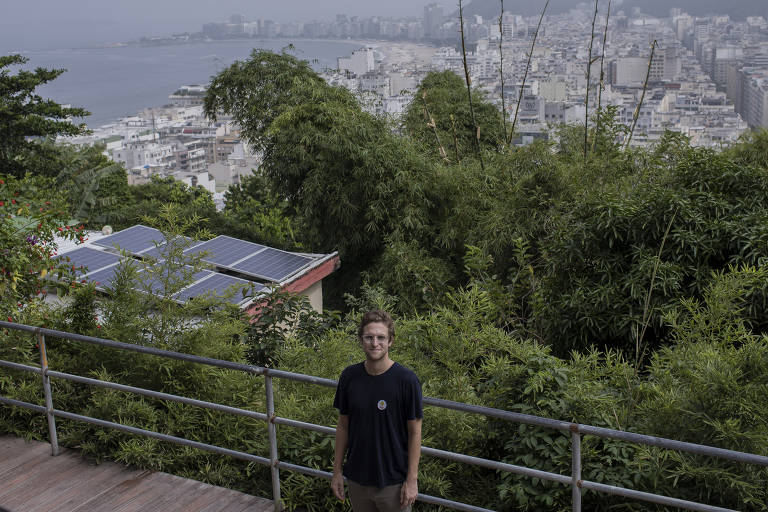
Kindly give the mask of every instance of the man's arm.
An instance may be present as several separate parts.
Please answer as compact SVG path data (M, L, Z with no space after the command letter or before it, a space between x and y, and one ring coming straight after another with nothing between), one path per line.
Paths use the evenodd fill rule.
M342 472L343 465L348 443L348 436L349 416L340 414L337 423L335 438L335 451L333 469L333 476L331 482L332 489L336 497L340 500L344 501L344 482Z
M421 444L422 438L421 434L422 422L421 418L407 421L408 437L408 467L406 479L401 490L401 506L408 506L414 503L418 494L418 486L417 482L418 474L418 465L420 457Z

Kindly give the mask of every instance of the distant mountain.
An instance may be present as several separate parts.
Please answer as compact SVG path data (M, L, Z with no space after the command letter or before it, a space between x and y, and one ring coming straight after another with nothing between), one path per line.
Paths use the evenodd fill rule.
M728 2L717 0L612 0L612 11L623 10L628 13L635 7L639 7L644 13L660 17L667 17L671 7L677 7L694 16L704 16L712 14L727 14L736 19L742 20L749 16L761 15L768 18L768 0L732 0ZM478 14L486 18L499 17L500 0L473 0L463 8L466 15ZM539 0L532 2L528 0L505 0L504 5L506 11L527 16L532 16L540 13L544 5L544 0ZM584 0L550 0L548 12L553 14L565 12ZM607 0L600 0L600 5L607 5ZM587 4L594 5L594 0L586 0Z

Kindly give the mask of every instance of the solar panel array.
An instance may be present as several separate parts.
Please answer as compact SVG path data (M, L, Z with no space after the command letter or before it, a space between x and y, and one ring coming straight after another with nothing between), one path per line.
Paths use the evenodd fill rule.
M219 268L231 270L246 276L279 283L284 281L301 270L306 268L313 262L313 258L222 235L205 242L195 242L185 236L182 244L191 246L183 251L185 256L202 255L202 261ZM175 299L182 302L192 298L210 294L220 297L225 296L232 287L239 289L226 299L236 304L244 300L242 289L253 295L264 291L266 286L248 280L208 270L195 272L191 266L185 266L163 276L153 276L149 269L141 269L146 284L152 294L163 294L164 278L181 283L190 283L174 295ZM113 252L86 247L81 247L58 257L70 259L77 276L93 283L100 289L107 289L114 284L121 257ZM137 225L93 242L94 245L106 248L118 248L145 259L150 258L162 259L166 239L159 230L141 225Z

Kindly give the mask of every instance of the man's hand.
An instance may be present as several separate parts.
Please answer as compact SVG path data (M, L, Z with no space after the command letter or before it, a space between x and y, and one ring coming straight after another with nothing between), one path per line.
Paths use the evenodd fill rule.
M400 504L402 509L412 505L415 501L417 497L418 493L418 488L417 481L414 477L413 479L406 479L401 488L401 493Z
M334 472L331 482L331 487L335 496L340 500L344 502L345 496L344 485L344 481L341 472Z

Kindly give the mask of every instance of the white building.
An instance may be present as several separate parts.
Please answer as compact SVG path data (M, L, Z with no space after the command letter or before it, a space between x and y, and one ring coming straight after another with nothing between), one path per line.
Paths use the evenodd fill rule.
M371 72L375 69L374 50L370 47L366 47L352 52L351 56L347 57L339 57L337 60L337 67L340 72L358 76Z

